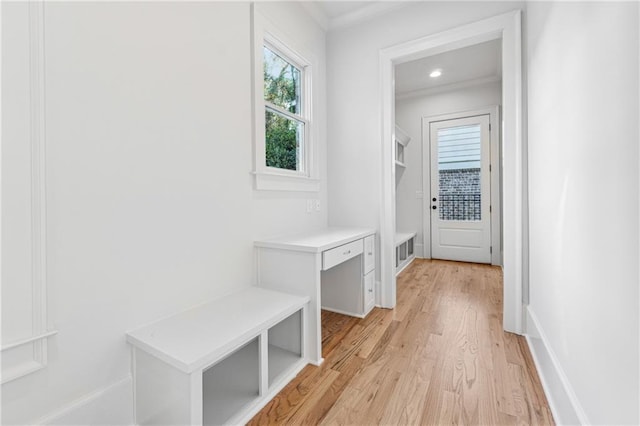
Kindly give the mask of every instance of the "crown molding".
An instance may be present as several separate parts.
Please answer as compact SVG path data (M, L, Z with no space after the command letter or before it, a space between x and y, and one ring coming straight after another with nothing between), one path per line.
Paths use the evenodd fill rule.
M328 31L330 27L330 20L326 14L318 4L317 2L311 1L299 1L299 3L302 7L313 19L324 31Z
M399 9L410 4L412 2L402 1L389 1L381 2L376 1L368 5L353 11L329 20L329 29L332 30L339 29L355 25L391 11Z
M397 92L395 97L397 101L429 96L436 94L460 90L475 87L480 87L496 83L501 81L501 77L497 75L474 79L464 81L435 87L429 88L423 88L402 92Z

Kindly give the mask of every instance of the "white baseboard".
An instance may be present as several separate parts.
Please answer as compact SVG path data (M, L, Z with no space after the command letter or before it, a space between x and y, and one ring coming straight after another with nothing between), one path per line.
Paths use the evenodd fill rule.
M58 409L35 422L40 425L133 425L133 384L131 375L120 380L106 387L90 393Z
M531 307L527 306L526 338L531 352L556 424L563 425L587 425L591 424L574 391L555 353L549 344L545 334Z
M418 243L414 244L415 254L416 257L419 258L423 258L424 256L424 248L423 244L416 244Z

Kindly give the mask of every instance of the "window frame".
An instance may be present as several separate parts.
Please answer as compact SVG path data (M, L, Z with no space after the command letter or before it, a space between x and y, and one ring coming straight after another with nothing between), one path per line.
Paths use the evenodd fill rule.
M308 85L306 78L309 65L303 65L298 62L298 58L292 59L289 54L282 51L280 46L276 46L277 41L269 33L265 33L262 48L266 47L272 52L288 63L294 66L300 73L300 86L299 91L300 101L300 113L298 114L289 112L284 108L264 99L264 79L262 73L262 96L264 107L264 113L270 111L293 121L300 122L304 125L304 130L302 138L302 144L300 145L296 163L297 169L291 170L267 166L266 163L266 135L264 136L265 150L265 166L266 170L272 173L280 173L291 174L295 176L306 176L308 168L306 150L306 145L309 139L309 133L310 121L307 116L306 111L308 110L306 89Z
M300 53L300 49L288 39L253 6L253 17L254 37L253 41L254 63L254 162L255 190L309 191L319 192L319 180L317 175L316 154L316 140L313 122L313 95L312 91L313 81L313 63ZM304 130L302 140L297 157L297 170L290 170L266 166L266 155L265 114L268 110L292 120L303 123ZM263 74L264 52L264 46L300 70L301 75L300 82L300 114L292 113L264 99L264 78Z

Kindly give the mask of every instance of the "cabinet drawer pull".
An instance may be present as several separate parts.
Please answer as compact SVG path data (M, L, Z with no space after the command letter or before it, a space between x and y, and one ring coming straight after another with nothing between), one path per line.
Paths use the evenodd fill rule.
M349 250L345 252L342 254L347 255L351 253L351 250Z
M368 292L371 293L373 292L373 289L368 289Z

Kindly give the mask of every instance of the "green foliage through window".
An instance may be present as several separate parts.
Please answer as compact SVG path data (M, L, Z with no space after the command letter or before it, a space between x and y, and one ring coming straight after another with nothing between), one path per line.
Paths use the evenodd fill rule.
M304 124L288 118L267 109L265 114L266 132L266 141L265 145L266 153L266 166L290 170L297 170L297 162L299 145L298 140L301 135Z
M303 141L304 127L304 122L294 118L301 115L301 71L293 65L265 46L263 52L264 98L267 102L281 108L292 115L291 117L267 106L265 113L265 134L266 166L271 167L290 170L299 170L299 166L301 145Z

